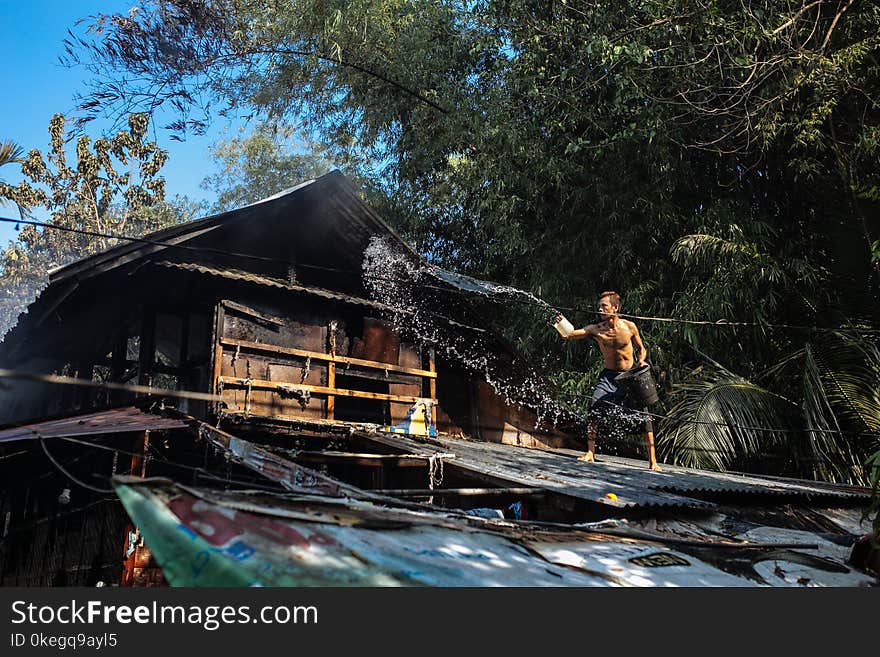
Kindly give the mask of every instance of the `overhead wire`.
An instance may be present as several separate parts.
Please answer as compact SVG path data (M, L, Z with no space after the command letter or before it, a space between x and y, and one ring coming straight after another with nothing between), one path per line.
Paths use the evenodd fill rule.
M0 378L10 378L50 384L67 385L72 385L80 387L87 387L105 390L131 392L157 396L216 402L222 401L222 397L215 394L196 391L159 388L137 384L102 381L96 381L92 380L53 374L38 374L30 372L0 368Z
M606 400L604 403L616 406L623 410L673 422L683 424L695 424L724 426L737 429L775 433L823 433L858 436L872 436L877 434L870 432L856 432L828 429L794 429L755 427L717 421L686 420L658 414L645 410L629 408ZM170 396L200 400L221 401L221 396L196 391L182 390L171 390L131 384L113 383L113 390L137 392L161 397ZM102 388L108 384L57 375L40 375L12 370L0 369L0 378L21 378L55 384L62 384ZM559 395L570 400L581 396L571 393ZM580 415L576 409L564 408L568 411Z
M222 396L197 391L183 390L172 390L132 384L100 382L58 375L42 375L5 369L0 369L0 378L18 378L53 384L59 384L109 389L147 394L152 396L214 401L222 401ZM619 408L619 409L679 424L724 426L729 428L770 433L817 433L859 436L875 436L876 432L859 432L830 429L794 429L759 427L718 421L708 421L676 418L668 415L662 415L645 410L629 408L609 401L602 402ZM580 398L582 396L575 393L566 393L558 396L570 399ZM577 409L563 407L566 411L574 413L582 419L585 419Z
M168 459L164 459L160 462L164 465L193 472L201 475L206 478L245 487L250 487L257 486L268 490L268 487L259 485L252 481L248 481L232 478L218 477L201 467L188 465L180 463ZM58 439L67 442L86 446L101 450L113 452L134 457L143 458L144 454L74 438L72 437L59 437ZM272 490L279 492L287 492L280 486Z
M225 483L231 483L245 487L269 488L257 484L253 481L248 481L241 479L221 477L213 474L203 467L187 465L166 459L162 459L161 464L192 472L207 479ZM143 454L70 437L60 437L57 439L72 443L79 444L101 450L115 452L125 455L143 458ZM821 462L820 459L800 457L787 457L794 462ZM694 448L689 450L704 453L726 453L719 450L704 448ZM785 458L784 456L767 452L754 453L755 456L778 458ZM290 492L282 488L274 488L275 492Z
M113 494L115 489L105 489L94 486L83 481L66 469L49 451L45 444L44 436L38 435L40 445L45 455L57 470L58 470L73 483L85 489L101 494Z
M28 225L107 239L112 239L195 252L200 252L292 266L302 268L339 273L360 277L364 274L359 271L301 263L289 260L202 246L195 246L140 237L134 237L110 233L105 233L33 220L0 217L0 222ZM731 321L726 319L710 320L699 320L618 313L620 317L645 321L673 323L697 326L732 327L747 327L824 332L846 332L860 334L880 334L880 329L853 327L827 327L757 322ZM421 288L462 294L473 296L472 292L453 287L447 287L422 283L416 283ZM504 303L510 302L544 308L544 302L507 296L504 300L498 300ZM547 310L563 310L577 312L585 312L600 315L596 310L585 310L570 306L546 304ZM398 278L376 276L377 280L387 280L397 282ZM490 295L478 293L484 298L495 301Z
M862 437L867 436L878 436L877 432L860 432L829 429L811 429L773 428L743 425L721 421L701 420L678 418L668 415L663 415L651 412L646 409L630 408L614 402L603 400L602 403L612 406L629 413L669 421L675 424L718 426L749 431L756 431L770 433L795 433L799 434L810 433L816 433L846 435Z
M191 251L211 253L254 260L288 264L294 266L361 276L361 272L317 265L312 265L252 254L242 253L208 247L195 246L87 230L32 220L0 217L0 222L23 224L86 235ZM162 389L132 384L109 382L99 382L55 375L41 375L0 369L0 378L21 378L50 383L68 384L170 397L185 398L212 401L220 401L220 396L208 393ZM753 327L835 332L876 333L880 330L848 327L826 327L729 321L725 319L712 321L636 315L618 312L619 317L649 321L676 323L703 326L728 327ZM741 426L729 423L693 420L682 420L645 411L649 416L678 423L724 426L752 431L796 433L808 432L853 435L874 435L873 433L815 429L801 430ZM599 315L599 311L585 310L563 306L551 306L535 300L505 297L504 301L479 292L481 297L505 303L512 301L554 310L569 310L579 312L589 312ZM447 292L457 292L473 296L472 292L453 287L447 287L418 283L419 287Z
M676 424L713 425L736 429L769 433L784 433L793 434L816 433L828 433L841 435L862 436L874 436L877 434L870 432L857 432L837 430L772 428L742 425L717 421L708 421L681 419L655 413L646 410L630 408L613 402L605 401L604 403L631 414L670 421ZM61 437L61 439L69 442L78 443L123 454L137 456L142 456L136 453L114 448L109 448L98 444L80 440L70 437ZM170 465L196 471L207 472L202 468L186 466L164 459L163 462ZM588 416L584 416L573 409L569 408L565 410L576 413L581 420L588 420ZM693 449L689 451L697 451L714 452L720 450L698 449ZM802 460L815 461L815 459L806 459L798 458L794 460ZM767 453L766 456L777 456ZM42 446L45 452L45 445Z

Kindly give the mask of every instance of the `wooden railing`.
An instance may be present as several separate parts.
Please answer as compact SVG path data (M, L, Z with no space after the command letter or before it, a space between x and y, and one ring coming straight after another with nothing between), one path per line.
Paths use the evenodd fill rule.
M221 338L215 348L215 392L230 388L239 388L275 391L280 393L307 392L311 395L327 396L326 419L334 421L335 397L350 397L397 403L413 404L420 401L430 402L432 410L432 421L436 424L436 370L433 349L430 354L428 370L301 349L253 342L229 338ZM307 359L326 362L328 371L326 386L224 376L220 374L224 348L234 348L237 352L244 351ZM429 397L380 393L336 387L336 365L362 368L384 372L410 375L429 381Z

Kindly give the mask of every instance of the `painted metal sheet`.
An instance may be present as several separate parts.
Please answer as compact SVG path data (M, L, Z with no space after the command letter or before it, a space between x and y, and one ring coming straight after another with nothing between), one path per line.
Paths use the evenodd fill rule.
M170 584L180 586L658 586L874 586L878 580L847 565L847 548L809 532L761 527L747 531L735 542L719 536L711 529L696 529L689 540L663 534L656 526L650 533L621 521L553 530L508 522L462 518L454 513L416 511L378 506L357 500L294 498L244 492L235 493L185 487L166 480L143 480L123 476L114 480L121 500L149 545Z
M848 567L847 563L852 547L835 543L813 533L794 529L771 527L759 527L740 534L742 539L757 542L781 542L811 541L817 544L817 549L812 551L795 551L787 550L769 553L754 564L755 571L769 584L776 586L801 587L842 586L877 586L876 578Z
M181 420L151 414L134 407L125 407L65 417L60 419L48 420L0 430L0 443L26 439L67 437L149 430L153 431L185 428L188 424Z
M874 575L857 569L850 562L850 555L856 539L870 530L870 522L859 522L856 513L845 510L809 511L754 509L729 509L724 513L694 515L686 519L667 518L619 519L583 525L621 536L628 536L652 544L658 555L643 563L641 559L619 559L620 553L614 547L602 560L606 565L624 569L624 578L636 585L653 586L757 585L764 586L819 587L823 586L846 587L877 586L880 582ZM754 522L762 517L771 523L789 522L803 526L796 529L775 524L759 525ZM593 550L586 556L575 547L572 551L587 564L597 557ZM641 572L633 572L632 565L652 567ZM725 580L733 577L740 583L730 584ZM570 555L569 562L577 565Z
M333 515L311 512L305 507L282 514L265 507L262 513L247 511L209 493L182 487L167 481L116 479L116 489L121 501L150 546L168 581L177 586L607 586L607 578L551 564L515 542L489 533L470 530L466 525L450 526L448 519L439 524L425 524L418 514L412 514L409 524L388 522L379 527L332 523Z
M533 542L528 545L550 562L571 567L604 573L627 586L646 587L740 587L755 586L755 581L733 575L683 552L665 546L617 541L605 541L554 543Z

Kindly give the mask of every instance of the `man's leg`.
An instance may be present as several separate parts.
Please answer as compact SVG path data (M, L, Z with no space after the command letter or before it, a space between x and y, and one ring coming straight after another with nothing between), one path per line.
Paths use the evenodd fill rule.
M595 458L594 459L595 442L597 430L597 423L593 421L588 422L587 437L587 451L585 454L578 458L578 460L586 462L594 462Z
M603 402L608 395L613 393L616 389L613 383L610 379L611 372L606 369L601 372L592 393L590 408L588 413L587 442L587 452L577 460L587 462L595 462L595 445L599 423L605 416L607 408Z
M648 419L645 423L645 429L644 436L647 448L649 468L654 471L662 471L657 462L655 451L653 427L652 419ZM647 411L647 408L643 410Z

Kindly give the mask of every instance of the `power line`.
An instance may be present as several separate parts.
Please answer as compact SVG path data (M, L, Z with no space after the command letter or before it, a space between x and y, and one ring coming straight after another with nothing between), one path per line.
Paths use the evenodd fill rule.
M203 467L192 466L164 459L160 462L165 465L192 472L207 479L223 483L229 483L244 487L254 487L277 492L289 492L285 489L271 488L258 484L254 481L248 481L241 479L220 477L210 472ZM142 458L144 455L139 453L86 441L70 437L58 437L63 441L82 445L105 451L116 452L120 454ZM805 463L824 462L817 458L797 457L787 456L765 452L760 452L751 455L778 459L786 458L792 462ZM705 453L727 453L720 450L706 448L691 448L686 451Z
M208 401L222 401L222 396L197 391L164 389L132 384L106 382L101 382L58 375L43 375L4 369L0 369L0 378L9 378L24 379L42 383L70 385L142 393L155 396L170 397ZM717 421L688 420L655 413L646 410L630 408L604 399L603 404L610 405L627 412L664 420L679 424L711 425L751 431L759 431L769 433L821 433L856 436L876 436L875 432L857 432L828 429L796 429L757 427ZM570 399L580 398L583 396L575 393L567 393L560 396ZM562 407L567 411L572 412L582 420L587 419L574 409Z
M195 252L209 253L264 262L269 262L297 267L345 274L361 277L363 272L338 268L300 263L288 260L220 249L180 244L145 238L133 237L64 226L40 221L0 217L0 222L28 225L107 239L112 239ZM880 329L845 327L836 328L813 326L754 322L732 321L726 319L710 320L697 320L618 313L622 318L698 326L731 327L746 327L824 332L838 332L862 334L879 334ZM575 312L585 312L600 315L598 311L580 309L568 306L547 304L534 300L507 297L503 300L494 298L486 294L476 293L489 300L504 303L510 302L555 310L563 310ZM416 283L422 288L473 296L473 292L453 287L444 287L422 283ZM376 276L378 280L398 282L397 278Z
M821 433L856 436L860 437L879 435L875 432L859 432L828 429L799 429L756 427L718 421L710 421L674 418L668 415L662 415L641 409L631 408L606 400L601 400L602 404L613 406L630 414L634 414L668 421L676 424L721 426L729 428L770 433Z
M46 456L53 465L57 469L72 482L85 489L101 494L112 494L116 491L112 489L103 489L84 482L72 474L52 456L45 444L44 436L38 435L39 440L42 450Z
M206 477L206 478L245 487L250 487L257 486L261 488L275 492L288 492L281 487L271 488L265 486L261 486L252 481L245 481L240 479L219 477L213 474L201 467L188 465L165 459L160 462L164 465L193 472ZM117 453L140 458L145 458L144 454L77 439L70 437L59 437L58 439L68 442L82 445L105 451L115 452ZM116 492L112 490L108 492Z
M218 395L195 391L166 389L134 384L111 382L104 382L52 374L41 374L5 369L0 369L0 378L11 378L51 384L70 385L109 390L131 392L158 396L217 402L223 399Z
M288 493L288 489L281 489L259 484L254 481L218 476L201 467L187 465L169 460L165 459L161 462L165 465L192 472L197 476L220 483L232 484L247 488L256 488L278 493ZM105 451L116 452L120 454L142 458L145 455L135 452L90 442L70 437L60 437L59 439L69 443L73 443ZM795 457L787 457L783 455L760 452L751 455L772 458L788 458L790 462L805 463L824 462L819 458ZM694 448L687 450L702 453L725 453L720 450L716 450L705 448ZM747 473L746 476L753 476ZM437 490L442 493L442 489Z

